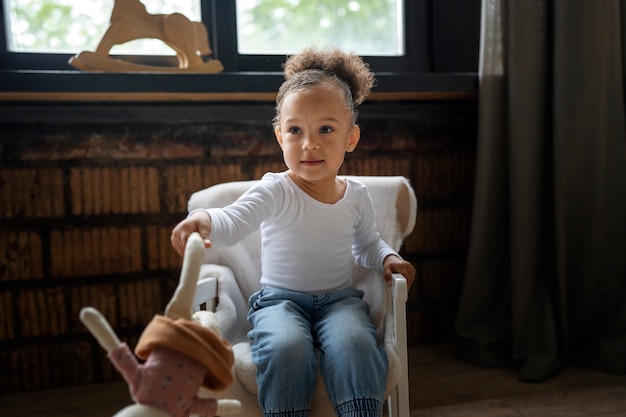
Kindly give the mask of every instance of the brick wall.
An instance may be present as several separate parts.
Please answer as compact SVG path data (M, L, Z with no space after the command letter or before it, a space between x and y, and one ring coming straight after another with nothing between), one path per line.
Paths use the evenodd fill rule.
M193 191L221 182L259 178L264 172L284 170L281 155L270 130L271 105L246 105L241 113L231 109L224 115L219 106L197 106L189 111L197 116L175 117L162 108L135 109L131 106L87 109L77 105L53 110L58 120L43 115L33 118L33 109L24 108L25 118L0 125L0 374L0 394L119 379L100 348L78 320L79 309L90 304L103 312L122 339L133 345L152 315L162 311L178 281L180 259L170 247L169 236L172 227L185 215L187 199ZM357 151L349 155L342 173L361 175L404 175L412 180L419 206L415 232L407 238L402 254L416 264L419 277L410 294L408 320L410 344L425 344L449 341L454 337L452 328L467 249L474 169L476 128L475 101L401 104L366 104L361 111L362 140Z

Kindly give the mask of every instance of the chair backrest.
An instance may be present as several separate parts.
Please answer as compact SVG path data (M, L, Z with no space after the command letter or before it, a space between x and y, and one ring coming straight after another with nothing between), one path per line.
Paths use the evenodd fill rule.
M350 176L366 185L373 201L375 212L375 219L380 236L395 250L399 250L403 240L414 229L417 204L416 197L407 179L400 176ZM229 266L237 278L239 287L244 297L248 297L260 288L260 232L255 232L236 245L228 248L213 248L206 253L205 262ZM233 202L257 181L238 181L218 184L192 194L188 204L189 211L199 208L223 207ZM371 315L375 323L380 324L386 304L384 297L384 281L381 277L372 278L372 271L355 266L354 283L365 291L368 302L372 308Z

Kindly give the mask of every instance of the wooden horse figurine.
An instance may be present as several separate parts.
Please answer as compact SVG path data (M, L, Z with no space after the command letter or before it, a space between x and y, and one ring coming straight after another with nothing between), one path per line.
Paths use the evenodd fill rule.
M109 26L96 49L95 53L85 51L71 58L69 62L72 66L87 71L132 72L143 71L216 73L223 71L223 67L219 60L211 59L205 62L204 58L211 55L212 51L209 45L207 30L201 22L193 22L180 13L164 14L150 14L139 0L114 0L114 6L112 12ZM171 67L140 65L110 58L109 53L113 46L144 38L153 38L161 40L175 51L178 59L178 67Z

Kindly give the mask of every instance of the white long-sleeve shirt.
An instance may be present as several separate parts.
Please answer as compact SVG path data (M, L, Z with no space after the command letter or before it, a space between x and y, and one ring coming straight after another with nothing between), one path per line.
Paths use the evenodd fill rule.
M285 173L266 173L262 179L231 205L221 209L207 209L212 221L210 239L216 247L233 245L260 228L262 237L261 284L296 291L315 293L329 292L347 288L352 285L352 269L355 262L365 267L382 271L384 257L397 253L379 237L375 223L373 205L367 189L362 183L348 179L344 197L332 205L315 200L302 190Z

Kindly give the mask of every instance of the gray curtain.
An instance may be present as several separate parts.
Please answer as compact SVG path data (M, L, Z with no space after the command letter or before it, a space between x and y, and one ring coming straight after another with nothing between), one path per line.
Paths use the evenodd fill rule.
M626 30L625 3L619 0L483 0L480 69L479 125L475 192L470 246L456 326L466 360L485 366L517 366L521 380L543 381L571 363L613 373L626 373L626 144L624 95Z

